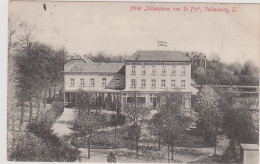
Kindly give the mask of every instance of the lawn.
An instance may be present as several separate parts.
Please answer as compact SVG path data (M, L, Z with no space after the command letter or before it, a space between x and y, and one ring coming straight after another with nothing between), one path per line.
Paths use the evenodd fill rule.
M108 149L115 148L115 130L113 129L111 130L101 131L99 132L92 138L91 143L91 148L98 149ZM117 128L117 142L116 146L117 148L121 148L132 147L133 146L135 142L132 140L130 140L126 137L128 137L127 127L126 126L124 127ZM78 142L81 148L87 148L87 141L84 139L83 139ZM76 142L73 139L72 143Z

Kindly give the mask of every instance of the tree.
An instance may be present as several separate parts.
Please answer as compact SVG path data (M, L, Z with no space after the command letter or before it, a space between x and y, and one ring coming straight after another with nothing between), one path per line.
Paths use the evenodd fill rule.
M234 74L234 72L226 68L224 68L221 70L221 74L219 76L220 82L221 84L232 85L236 84L238 81L238 76Z
M154 114L152 118L149 122L148 127L149 130L151 135L156 136L158 139L158 145L160 151L161 140L163 136L164 132L162 128L161 129L162 125L162 121L163 123L162 117L162 113L158 113Z
M220 130L222 121L223 119L223 113L222 113L220 108L219 107L219 97L212 87L208 86L204 86L201 90L198 95L195 99L195 103L194 110L198 113L197 124L198 129L202 131L204 138L205 142L211 145L212 143L214 146L214 154L216 154L217 142L217 136Z
M259 85L259 69L254 65L253 61L249 60L245 62L241 71L240 80L240 84L245 85Z
M133 130L132 128L132 133L135 139L136 143L136 156L138 159L138 155L139 145L138 147L139 140L141 133L141 122L142 124L141 120L143 120L150 112L150 111L149 107L145 107L144 104L140 103L137 102L136 92L135 94L135 101L132 103L128 103L124 104L123 109L123 113L130 118L131 121L133 125L132 124Z
M24 98L29 100L30 108L30 115L29 122L31 122L32 116L32 99L35 98L37 99L37 116L38 116L40 108L40 99L45 85L46 87L46 81L48 81L49 77L47 71L47 70L50 66L49 64L50 59L49 55L51 51L50 47L46 45L41 43L28 41L28 46L23 48L19 50L19 55L15 56L16 74L17 74L16 78L17 86L17 94L21 99L21 101L24 101Z
M117 145L117 128L118 122L120 118L121 116L122 118L121 111L122 104L121 103L121 99L119 95L115 95L114 98L114 102L113 102L115 105L116 115L114 116L116 116L114 121L115 131L115 148Z
M83 90L77 90L79 91L75 92L75 105L77 112L78 116L82 115L85 112L89 112L94 109L93 106L93 105L95 101L94 94L93 92L86 92Z
M253 121L252 114L249 110L251 104L250 99L246 99L249 101L244 101L244 103L239 105L237 108L234 106L235 102L235 97L237 96L233 93L224 93L222 94L221 103L221 108L222 108L224 112L223 121L223 130L227 136L230 140L230 149L231 157L232 159L236 159L237 155L236 150L236 145L240 144L241 143L258 143L258 134L255 126Z
M94 108L93 107L91 104L91 102L95 102L93 100L93 93L83 92L85 91L81 91L76 95L76 99L75 104L77 111L77 113L74 120L73 128L72 128L75 133L75 138L80 137L87 140L88 148L88 157L90 160L90 150L91 140L94 136L96 134L97 130L100 126L99 124L100 116L99 112L98 111L92 112L94 111L90 111Z
M170 145L171 149L171 160L174 160L173 154L173 150L175 145L185 134L186 129L189 127L189 118L186 117L182 111L182 106L184 99L183 100L183 95L180 93L168 92L164 92L160 94L160 107L159 114L161 118L160 119L159 123L160 123L159 127L161 127L162 131L162 137L164 142L168 144L168 148Z

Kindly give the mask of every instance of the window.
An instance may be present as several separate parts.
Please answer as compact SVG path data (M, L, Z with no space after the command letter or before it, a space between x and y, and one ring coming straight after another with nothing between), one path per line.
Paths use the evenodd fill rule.
M119 79L115 79L115 85L118 86L119 86Z
M181 87L185 87L185 80L181 80Z
M74 84L74 78L71 78L70 81L70 85L73 86L74 86L75 82Z
M152 66L152 74L156 74L156 66Z
M102 78L102 86L106 86L106 78Z
M141 86L144 87L146 86L146 81L147 80L143 79L141 81Z
M136 83L135 79L132 79L131 82L131 87L136 87Z
M84 83L84 79L80 79L80 86L84 86L85 84Z
M95 83L94 79L90 79L90 86L94 86L95 84Z
M142 104L146 102L145 99L146 101L145 97L137 97L137 103L142 103Z
M174 67L172 67L172 74L175 74L176 72L176 68Z
M171 80L171 87L175 87L175 80Z
M132 66L131 74L135 74L135 66Z
M161 80L161 87L165 87L166 83L165 85L166 81L167 80Z
M152 87L156 87L156 80L152 79L154 80L151 80L151 85Z
M135 97L127 97L127 103L134 103L135 101Z
M162 74L165 74L166 73L166 69L164 65L162 68Z
M182 67L182 72L181 72L184 76L186 72L186 67Z
M145 66L142 66L142 74L145 74L146 73Z

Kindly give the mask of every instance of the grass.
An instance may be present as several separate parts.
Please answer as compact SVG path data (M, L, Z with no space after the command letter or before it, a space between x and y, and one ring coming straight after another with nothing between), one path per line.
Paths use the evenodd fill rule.
M205 143L202 136L194 135L185 135L185 137L184 135L180 141L179 140L176 146L181 147L199 148L203 148L208 147Z
M110 130L98 132L92 139L91 142L91 148L100 149L106 149L115 148L115 133L114 129ZM117 142L116 147L118 148L122 148L131 147L134 145L134 141L130 140L127 139L128 135L127 128L129 127L122 127L117 129ZM85 139L81 139L83 140L79 141L79 144L81 148L87 148L87 142ZM73 141L72 143L74 143Z

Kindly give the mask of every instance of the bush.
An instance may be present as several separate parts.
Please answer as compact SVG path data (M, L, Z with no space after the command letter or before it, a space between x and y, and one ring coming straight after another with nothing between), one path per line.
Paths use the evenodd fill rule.
M221 162L226 163L234 163L239 162L240 154L240 152L238 148L236 148L234 149L229 143L229 145L224 151L224 152L221 157ZM236 145L234 146L236 147Z
M44 122L39 122L41 123L33 123L27 126L27 130L32 133L36 136L49 143L54 145L55 146L61 146L61 141L57 136L53 134L53 130L52 130L46 126Z
M47 98L46 100L47 104L50 104L54 102L54 98Z
M137 134L139 139L140 137L140 127L138 124L134 129L134 125L130 126L128 128L128 139L132 140L136 140L136 136Z
M126 119L125 115L121 114L117 115L118 114L112 114L110 120L110 124L114 126L117 124L118 125L122 125L126 123Z
M59 141L55 144L55 140L60 140L51 132L47 132L47 130L44 131L48 133L47 135L43 135L38 131L34 129L38 125L34 125L30 127L30 131L32 131L36 133L36 134L29 132L29 130L19 135L19 136L16 140L16 142L15 147L10 156L10 160L21 161L40 161L51 162L55 161L60 162L72 162L76 160L78 155L79 155L79 151L71 147L70 146Z
M62 162L64 161L71 162L76 160L79 153L80 152L65 143L62 142L60 138L55 135L51 129L52 125L56 120L63 112L63 108L60 102L56 102L52 104L52 108L40 114L39 118L38 118L36 123L32 123L28 125L26 131L20 133L19 137L16 138L16 142L15 147L12 151L10 156L10 160L23 161L47 161L45 162L58 161Z
M64 110L64 109L61 103L60 102L56 102L52 104L52 108L40 114L39 119L38 117L38 122L44 122L45 125L43 126L46 126L50 128L54 122L55 122L57 118L61 116Z

